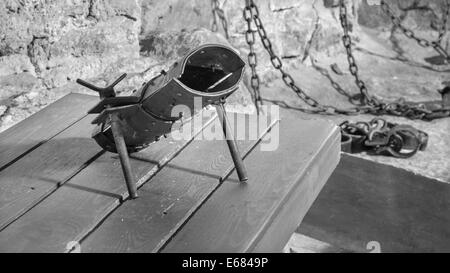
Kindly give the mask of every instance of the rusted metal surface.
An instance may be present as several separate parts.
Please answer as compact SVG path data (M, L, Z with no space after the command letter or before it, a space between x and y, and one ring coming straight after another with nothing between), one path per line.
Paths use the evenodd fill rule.
M408 158L414 155L419 151L424 151L428 143L428 134L409 125L395 124L380 118L376 118L368 122L360 122L352 123L345 121L340 124L342 137L341 144L342 151L349 153L356 153L365 152L376 155L388 155L400 158Z

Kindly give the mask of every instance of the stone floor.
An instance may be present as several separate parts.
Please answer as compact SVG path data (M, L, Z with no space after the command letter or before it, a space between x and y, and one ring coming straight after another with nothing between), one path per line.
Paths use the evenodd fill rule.
M372 33L368 30L362 30L364 34L355 51L355 55L359 63L361 77L365 80L371 94L386 101L394 101L399 98L403 98L409 101L428 101L441 99L438 90L444 87L443 82L450 81L450 65L437 66L426 62L426 58L437 55L432 51L421 48L407 40L402 41L405 61L395 59L397 53L392 47L388 39ZM399 117L381 116L391 122L409 124L429 134L429 144L427 149L408 159L398 159L390 157L361 154L359 156L381 163L403 168L416 173L445 182L450 183L450 133L450 118L446 118L432 121L411 120ZM337 105L343 107L351 106L343 95L339 94L332 86L329 80L309 64L305 66L300 66L291 72L297 84L323 104ZM314 56L315 64L328 70L331 77L350 93L355 95L358 91L353 79L347 69L348 65L345 54L341 54L336 57ZM262 87L262 94L265 99L283 101L293 107L301 107L305 106L291 90L287 88L281 80L276 79L270 83ZM351 116L321 116L321 118L333 120L337 124L344 120L359 121L369 121L374 117L369 115ZM330 65L336 63L344 75L337 75L330 69Z

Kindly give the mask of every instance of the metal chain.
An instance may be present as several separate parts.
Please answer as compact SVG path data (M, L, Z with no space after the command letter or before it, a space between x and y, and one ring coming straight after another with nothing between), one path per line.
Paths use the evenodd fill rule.
M450 116L450 111L446 109L427 110L423 104L407 104L401 100L397 102L387 103L382 102L370 96L364 82L359 78L358 71L358 67L352 51L352 41L349 35L348 17L347 10L344 0L340 0L340 15L341 25L344 31L343 42L346 49L350 70L351 73L355 78L357 86L360 88L361 94L368 104L369 107L365 108L365 112L375 115L387 115L400 116L412 119L416 119L429 120L446 117Z
M260 79L256 69L257 63L257 58L254 47L255 41L255 32L252 28L252 16L251 9L246 6L243 11L243 16L247 24L247 29L245 33L245 38L248 45L249 46L248 63L251 69L251 78L250 83L252 88L253 94L254 103L256 107L257 111L259 111L259 105L262 101L260 93Z
M219 0L211 0L211 7L213 18L213 22L211 28L211 29L214 33L218 31L218 27L217 18L218 17L221 22L225 35L225 36L228 41L229 37L228 28L228 23L224 11L220 6Z
M401 20L394 12L388 4L383 0L380 1L381 8L390 18L393 24L404 33L405 36L411 39L416 41L421 47L428 48L432 48L442 56L448 61L450 61L450 56L442 46L439 39L436 41L431 42L425 39L419 37L411 30L407 28L402 24ZM445 31L439 34L440 40L445 35ZM447 16L443 16L445 17L445 23L444 28L446 29ZM447 15L448 13L450 11L447 11ZM448 6L448 1L447 4Z
M319 66L316 62L313 57L310 56L310 60L313 68L315 69L330 81L332 87L339 93L344 96L348 98L349 102L353 103L351 104L356 104L356 100L360 99L358 94L354 95L345 90L339 83L334 80L327 69Z
M259 15L259 11L253 0L246 0L246 5L244 11L244 17L248 23L252 18L255 24L263 46L268 53L273 67L281 73L283 82L292 90L295 92L298 97L308 105L316 109L309 112L325 114L333 114L335 113L351 115L360 113L361 109L357 107L346 109L341 109L333 106L325 105L321 104L313 98L308 95L304 90L297 86L292 76L283 69L283 65L281 60L275 53L272 47L272 44L268 37L265 29ZM254 44L254 36L252 40Z
M340 0L341 6L341 14L340 18L344 33L343 41L346 48L351 74L356 78L356 83L360 89L361 99L365 105L342 109L333 106L321 104L313 98L308 95L304 90L297 86L292 76L283 69L283 65L281 60L275 53L259 15L259 11L253 0L246 0L246 4L243 12L243 16L247 23L247 29L245 37L250 49L248 57L248 61L252 71L251 85L255 95L255 105L262 101L259 88L260 84L260 79L256 71L257 59L254 48L255 40L254 30L252 30L252 22L253 20L263 46L270 56L270 60L273 67L280 72L283 82L291 89L295 92L298 97L313 109L304 109L306 112L318 114L340 114L351 115L363 113L367 113L375 115L389 115L406 117L412 119L417 119L430 120L450 116L450 109L427 110L423 105L419 104L412 105L402 102L384 103L375 98L370 96L365 84L359 77L357 64L352 52L352 41L349 35L347 12L344 2L344 0Z
M348 14L347 9L345 2L341 0L339 8L340 8L340 20L342 28L344 33L342 38L344 46L346 50L349 66L349 70L355 79L355 82L359 89L361 95L360 100L363 105L369 104L367 105L375 106L380 103L369 95L368 90L364 81L360 78L359 73L359 69L354 56L352 52L352 40L349 34Z
M450 0L446 0L446 9L443 15L442 16L442 22L441 27L439 31L438 38L436 41L437 43L442 44L442 40L444 37L447 31L447 26L448 18L450 14Z
M408 158L420 151L425 151L428 144L428 134L423 131L417 129L410 125L403 125L389 122L381 118L375 118L368 122L360 122L352 123L346 120L340 124L342 138L341 145L342 152L353 153L367 152L369 154L388 155L400 158Z
M217 16L216 11L217 0L211 0L211 5L212 17L213 21L211 27L211 31L213 32L217 32L218 30Z

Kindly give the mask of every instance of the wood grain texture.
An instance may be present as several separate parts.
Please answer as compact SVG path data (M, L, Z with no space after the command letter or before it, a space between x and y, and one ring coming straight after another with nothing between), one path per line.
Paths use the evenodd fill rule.
M279 124L279 147L274 151L262 151L257 147L244 161L247 167L250 179L247 184L237 184L226 180L190 219L162 250L162 252L224 252L281 251L288 240L318 194L327 177L339 160L339 134L337 127L328 122L319 120L307 120L283 118ZM229 179L236 179L235 173ZM271 132L276 132L277 126Z
M83 168L88 161L99 153L101 149L90 136L92 131L93 127L90 123L93 117L89 115L75 124L37 148L7 168L0 172L0 230L9 224L56 189L68 179Z
M355 252L370 252L366 245L372 241L376 241L380 244L381 252L450 252L450 185L414 174L405 170L373 162L353 156L343 155L340 163L306 216L297 232Z
M304 172L302 176L297 178L298 182L285 197L285 200L274 213L272 217L266 224L266 229L255 241L253 249L249 248L249 251L256 252L281 252L291 235L298 227L307 213L337 165L340 157L341 141L340 134L336 131L332 131L323 146L313 158Z
M98 97L73 93L67 95L50 105L0 134L0 170L1 170L22 156L53 137L65 129L85 116L90 108L98 102Z
M226 142L222 140L195 140L146 184L139 191L139 199L132 202L127 202L122 205L107 218L98 229L93 232L81 245L83 252L157 252L175 232L180 229L183 224L192 214L216 188L219 184L220 178L226 176L233 164ZM247 152L257 144L259 138L252 139L247 135L237 142L242 155ZM215 123L217 130L221 133L220 123ZM275 122L270 119L269 126ZM240 183L237 179L232 182ZM265 133L267 128L260 132ZM246 116L238 115L245 118Z
M44 200L0 233L0 252L64 252L68 243L72 241L79 241L87 234L115 208L119 205L122 199L127 197L128 195L118 156L111 153L105 153L93 162ZM169 137L151 145L146 149L133 155L131 159L131 166L138 186L143 184L177 154L192 139L175 140ZM186 131L191 129L197 132L201 130L204 125L215 118L214 114L204 116L203 122L198 126L191 128L190 123L185 124Z

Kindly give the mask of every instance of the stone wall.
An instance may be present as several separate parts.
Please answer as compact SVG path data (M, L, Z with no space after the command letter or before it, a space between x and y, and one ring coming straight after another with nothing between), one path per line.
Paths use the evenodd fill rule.
M9 0L0 2L0 103L2 107L0 123L7 127L67 93L64 87L77 78L91 78L109 67L127 58L139 58L139 38L141 14L141 7L139 1L126 1L122 0L106 1L59 0L49 1L36 1L28 0L22 1Z
M129 73L127 80L119 86L119 91L128 92L153 76L193 46L208 42L227 42L222 34L209 32L211 24L211 6L209 1L201 0L51 0L8 0L0 2L0 132L69 92L87 92L73 83L76 78L84 78L100 84L105 84L123 72ZM336 0L258 0L259 11L275 50L283 60L286 66L293 68L309 64L308 57L311 52L316 56L333 56L343 51L340 41L341 34ZM412 27L425 36L434 35L439 26L443 2L438 0L399 0L389 1L408 26ZM392 31L392 26L375 1L365 0L348 1L350 17L354 26L353 35L357 41L359 27L374 29L381 35ZM220 0L228 19L230 38L229 42L245 56L249 52L244 38L246 24L242 16L244 0ZM258 43L258 69L264 82L269 82L277 76L270 67L269 57ZM244 86L234 102L238 104L248 105L250 101Z

